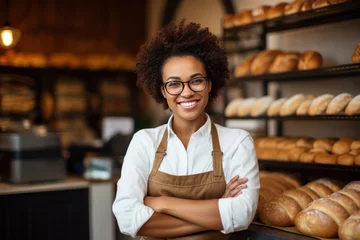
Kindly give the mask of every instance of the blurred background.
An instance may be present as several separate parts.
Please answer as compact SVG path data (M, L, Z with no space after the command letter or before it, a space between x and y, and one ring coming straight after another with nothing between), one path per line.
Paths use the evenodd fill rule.
M281 97L289 98L297 94L317 96L329 93L335 96L345 92L355 96L360 93L359 74L359 65L334 70L334 75L323 72L317 75L280 75L285 81L279 83L276 78L269 78L265 81L249 81L240 78L252 73L236 76L236 68L248 58L268 49L302 53L310 49L321 54L322 62L317 68L324 68L352 64L352 56L360 38L359 5L353 1L337 6L325 6L323 11L311 9L307 12L296 12L293 18L282 13L274 20L269 18L255 19L269 8L278 4L281 0L123 0L84 1L36 0L0 0L0 11L0 117L0 239L87 239L98 240L131 239L120 233L111 211L111 206L115 196L116 183L120 176L123 157L134 132L144 128L154 127L166 122L171 113L157 104L144 92L136 86L136 76L134 71L136 55L142 43L152 38L161 27L173 21L177 22L184 18L209 28L219 39L220 44L226 50L232 75L230 84L210 106L208 112L216 123L249 131L255 139L268 136L301 136L312 138L360 136L359 113L341 120L328 117L318 119L294 118L284 122L282 118L271 119L266 117L228 115L224 112L233 100L269 96L274 100ZM248 23L234 23L234 16L246 11L251 12L253 19Z

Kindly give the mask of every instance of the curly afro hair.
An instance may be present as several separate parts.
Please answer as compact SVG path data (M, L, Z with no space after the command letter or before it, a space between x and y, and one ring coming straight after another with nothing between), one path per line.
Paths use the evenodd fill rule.
M178 56L183 56L190 55L195 57L201 61L205 67L206 73L208 78L212 83L212 88L209 94L209 101L213 100L218 96L220 88L224 87L230 76L226 54L223 49L219 46L219 42L216 36L209 31L208 28L201 28L200 24L192 23L186 24L184 19L177 26L173 24L168 25L158 32L154 39L144 44L141 48L137 56L136 70L137 76L137 85L145 89L158 103L162 103L165 109L169 108L166 101L161 92L162 80L162 71L163 65L168 58Z

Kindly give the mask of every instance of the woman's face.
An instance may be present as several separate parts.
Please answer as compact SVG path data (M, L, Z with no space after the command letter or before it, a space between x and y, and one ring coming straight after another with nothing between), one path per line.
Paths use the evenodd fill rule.
M163 86L161 87L163 95L166 99L169 107L172 111L175 117L178 117L184 120L191 121L198 119L199 117L203 117L207 103L208 103L209 93L211 89L211 83L209 80L205 81L205 88L201 87L206 76L206 71L201 61L192 56L178 56L169 58L164 64L163 68L162 77L163 83L167 83L167 91ZM180 94L174 95L168 94L177 92L182 87L180 82L185 82L183 90ZM187 81L191 80L191 82Z

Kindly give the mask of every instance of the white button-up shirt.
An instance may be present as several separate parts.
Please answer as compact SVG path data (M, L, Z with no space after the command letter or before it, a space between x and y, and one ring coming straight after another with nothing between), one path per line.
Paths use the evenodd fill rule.
M211 120L207 114L207 121L200 129L191 136L187 150L172 129L171 125L173 116L171 116L167 124L154 128L141 130L134 134L125 156L122 168L121 177L118 182L116 198L113 204L113 210L121 232L128 235L135 237L142 225L148 221L152 215L154 211L143 204L143 200L147 195L147 190L148 178L152 168L155 157L155 153L167 127L169 134L167 148L167 153L162 162L159 168L160 171L173 175L189 175L207 172L213 170L212 157ZM220 145L223 155L223 170L227 184L236 175L248 178L247 186L238 197L230 198L223 198L219 199L218 205L222 223L224 228L222 233L229 233L247 229L255 214L256 210L260 185L258 172L259 172L257 159L252 138L247 131L239 129L234 129L228 128L215 124L218 132Z

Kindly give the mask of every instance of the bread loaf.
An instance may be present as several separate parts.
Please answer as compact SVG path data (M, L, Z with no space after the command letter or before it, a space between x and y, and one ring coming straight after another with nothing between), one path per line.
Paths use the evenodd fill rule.
M326 114L336 114L344 110L349 103L354 97L353 95L347 93L343 93L336 96L336 97L332 99L328 106L326 110Z
M332 4L328 1L330 0L317 0L313 3L312 8L315 9L325 7L330 5Z
M290 150L289 149L288 155L288 159L291 161L299 161L300 157L301 154L307 151L307 148L301 147L296 147L294 148Z
M346 2L349 0L330 0L328 1L332 4L338 4L341 3Z
M305 101L306 98L304 94L297 94L291 97L281 106L280 113L281 116L286 116L294 114L299 105L304 101Z
M353 141L350 147L351 150L356 150L360 149L360 140L356 140L354 141Z
M332 147L332 152L335 154L344 154L349 152L350 151L350 147L352 143L356 140L358 139L350 137L349 137L346 137L342 138L336 142L334 144Z
M271 96L264 96L259 98L255 101L255 102L250 111L250 115L253 117L259 116L265 113L270 105L274 100Z
M360 94L359 94L350 101L345 110L345 114L350 115L360 114Z
M317 153L314 158L314 162L320 164L336 164L337 162L338 155L325 153Z
M295 218L301 210L305 209L313 200L326 195L333 193L333 192L330 188L320 181L315 181L308 184L303 187L290 190L283 192L279 197L274 200L264 204L260 212L260 219L263 223L272 225L277 226L290 226L294 225ZM306 190L306 188L310 188Z
M270 8L267 14L267 19L271 19L279 17L285 14L284 13L285 6L289 3L281 2Z
M357 45L357 47L356 47L352 56L352 62L355 63L360 62L360 41Z
M235 71L234 76L236 77L240 77L247 76L250 72L250 68L253 61L256 55L255 55L247 58L235 68Z
M360 192L360 181L353 181L349 183L344 187L345 190L352 189L357 191ZM360 201L359 203L359 209L360 207Z
M236 28L236 26L241 26L249 24L252 22L252 18L251 11L249 10L245 10L238 13L233 16L233 24Z
M333 146L336 141L336 140L329 138L321 138L316 140L315 139L313 146L315 148L322 148L329 152L331 151Z
M248 99L243 99L245 100L238 106L237 111L237 116L241 117L248 116L250 113L250 111L256 101L256 98L246 98Z
M302 137L304 138L299 138L296 143L296 146L299 147L307 148L308 149L312 148L313 144L315 140L312 138L308 138Z
M225 111L224 113L226 117L233 117L237 116L237 111L241 104L244 100L245 99L240 98L236 98L238 99L235 99L229 102L229 103L225 109Z
M293 1L286 6L284 10L284 14L287 15L294 14L300 12L300 11L302 7L305 2L304 0L295 0Z
M225 29L232 28L234 25L234 15L230 14L229 14L225 16L223 20L223 26Z
M303 101L298 107L296 111L296 115L300 116L304 115L308 115L308 112L311 104L313 100L311 99L307 99Z
M253 10L252 9L251 15L252 13L252 20L255 22L262 21L266 19L267 17L268 12L271 7L272 6L265 5L263 5L259 7Z
M296 218L295 221L296 228L301 232L305 234L317 236L317 237L332 238L337 236L338 230L339 225L343 222L352 214L359 209L360 193L350 189L351 190L342 190L338 192L332 194L325 198L322 198L314 201L304 210L299 213Z
M301 9L302 12L307 11L312 9L312 6L315 1L316 0L307 0L303 5Z
M331 101L334 97L332 94L324 94L314 99L311 104L309 110L308 114L312 116L317 115L323 114Z
M323 148L312 148L307 152L312 153L327 153L327 151Z
M338 232L339 238L342 240L353 240L360 239L360 210L351 215L349 218L340 224Z
M355 156L351 154L343 154L339 156L337 160L337 164L342 165L354 165L354 162Z
M298 70L307 70L319 68L322 66L323 60L321 54L315 51L305 51L300 57L298 65Z
M279 115L282 104L283 105L287 99L288 98L282 98L275 100L269 107L267 111L267 115L270 116L275 116Z
M295 52L285 52L278 55L277 56L272 64L269 69L269 72L272 73L279 73L291 71L297 69L298 61L299 63L299 58L300 54Z
M358 156L355 156L354 160L354 164L357 166L360 166L360 155L356 155Z
M281 51L275 50L266 50L261 52L256 56L251 65L251 74L256 75L260 75L266 73L270 67L277 55L281 53Z
M301 153L299 157L299 162L306 163L312 163L314 160L314 156L315 158L316 153L312 152L303 152L305 153Z

